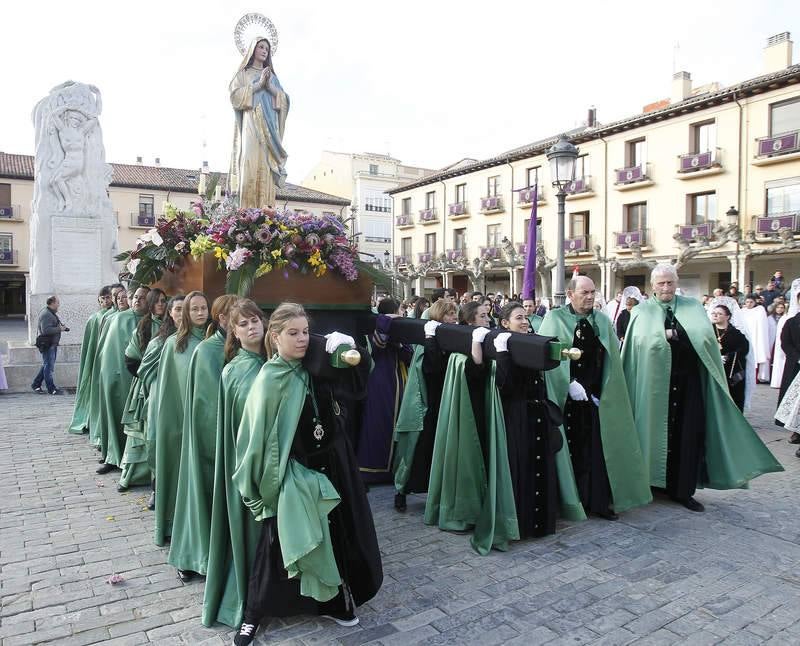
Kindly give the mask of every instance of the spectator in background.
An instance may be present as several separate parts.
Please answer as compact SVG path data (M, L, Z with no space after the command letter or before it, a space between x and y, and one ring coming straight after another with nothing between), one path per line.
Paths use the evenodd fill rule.
M728 290L728 296L736 300L740 307L743 305L744 300L743 295L739 292L738 287L736 283L732 283Z
M42 366L33 381L31 387L34 392L41 394L46 392L41 388L44 381L48 393L52 395L62 395L63 391L55 386L53 377L58 347L60 341L61 333L69 330L56 315L60 304L58 299L55 295L48 297L45 308L40 312L38 321L37 346L42 357Z
M480 291L474 291L470 294L472 294L471 299L476 302L481 302L483 295Z
M773 280L770 280L766 288L761 295L763 299L763 306L768 309L772 304L775 298L780 295Z
M714 298L723 296L724 294L724 290L720 288L715 288L712 293Z
M781 270L776 270L773 275L771 280L774 282L776 289L781 295L785 293L786 287L782 272Z
M412 314L412 318L416 318L418 319L422 318L423 312L429 308L430 304L427 298L422 297L418 297L415 303Z

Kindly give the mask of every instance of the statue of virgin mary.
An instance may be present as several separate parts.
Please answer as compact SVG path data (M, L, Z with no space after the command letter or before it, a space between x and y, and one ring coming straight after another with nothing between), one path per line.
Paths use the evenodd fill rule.
M260 208L276 205L276 188L285 185L286 174L285 167L287 155L282 143L286 119L289 108L289 97L284 91L273 68L270 41L262 37L253 40L247 50L235 76L229 86L230 99L235 113L235 126L230 171L228 177L228 189L231 194L238 194L239 208Z

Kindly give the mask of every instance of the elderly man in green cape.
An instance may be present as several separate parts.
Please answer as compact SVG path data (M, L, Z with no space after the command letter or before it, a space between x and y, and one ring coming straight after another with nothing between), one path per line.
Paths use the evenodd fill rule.
M103 343L96 361L99 367L99 397L97 402L96 415L93 408L90 426L97 424L101 453L105 462L96 470L99 475L121 468L126 439L122 422L123 410L133 376L128 370L125 363L125 350L139 322L146 310L145 300L150 288L140 286L134 293L131 308L120 312L112 318L107 320L103 336Z
M594 310L595 284L589 277L581 276L571 280L567 292L569 303L564 307L548 311L538 332L544 336L552 336L581 350L583 355L577 360L563 361L559 367L544 373L548 396L563 411L567 453L563 449L556 458L559 472L572 474L567 480L574 485L585 511L610 520L617 520L617 513L651 501L649 481L639 445L618 349L618 341L608 316Z
M634 308L623 346L622 361L642 452L652 487L665 488L668 495L691 511L701 512L705 508L693 497L697 487L720 489L746 488L749 481L761 474L783 470L731 399L718 345L704 308L697 300L677 295L678 275L672 264L658 264L652 271L650 280L655 296Z
M89 422L89 404L91 388L91 377L100 335L100 328L103 317L113 306L111 286L103 286L98 293L98 303L101 308L89 318L86 324L82 343L76 396L72 419L68 428L68 433L81 434L88 430Z

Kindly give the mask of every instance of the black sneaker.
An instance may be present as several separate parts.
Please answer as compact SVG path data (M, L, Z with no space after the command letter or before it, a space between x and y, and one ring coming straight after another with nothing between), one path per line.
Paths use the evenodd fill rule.
M406 495L402 493L396 493L394 500L394 505L395 509L399 512L405 512L407 508L406 499Z
M241 626L239 632L234 639L233 646L248 646L253 640L258 629L258 624L246 623L245 621Z
M39 394L45 394L45 390L44 390L40 387L42 386L38 387L31 386L33 392Z
M58 388L57 388L54 390L49 392L50 395L64 395L64 391L62 389Z
M359 619L355 614L353 610L337 613L320 615L324 618L330 619L341 626L350 627L359 624Z

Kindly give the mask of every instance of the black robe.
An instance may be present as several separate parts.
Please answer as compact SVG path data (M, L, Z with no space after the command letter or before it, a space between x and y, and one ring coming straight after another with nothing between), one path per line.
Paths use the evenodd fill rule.
M786 357L784 367L781 383L779 391L778 404L782 401L786 391L800 370L800 338L800 313L787 320L783 327L780 339L781 347ZM779 423L777 424L783 427L783 424Z
M362 360L358 367L339 371L335 380L311 376L325 435L319 440L314 437L314 410L310 394L306 397L291 449L290 456L306 467L325 474L340 495L341 501L329 514L331 540L338 569L344 583L337 597L323 604L300 594L299 578L289 579L283 564L275 516L264 521L249 582L245 619L258 622L267 618L306 614L326 614L342 612L351 607L350 598L356 607L374 597L382 584L383 576L381 559L371 511L350 439L348 411L341 401L352 401L364 397L370 365L368 354L361 349Z
M423 429L419 436L414 452L408 479L404 488L404 493L424 493L428 491L438 417L445 375L449 354L442 352L434 337L426 339L424 345L425 349L422 364L422 370L424 375L427 395L427 408L423 423Z
M678 335L669 341L671 353L671 366L667 422L668 432L666 479L666 491L674 499L683 501L694 495L698 481L708 481L708 477L701 477L701 471L704 467L705 418L700 360L693 348L688 335L674 317L671 322L668 315L664 326ZM659 396L660 392L652 395Z
M732 325L729 325L724 333L715 328L715 332L718 340L723 361L723 365L728 384L730 394L739 409L743 410L745 397L746 369L746 361L749 350L749 343L744 334Z
M581 358L570 362L570 380L578 382L587 392L588 401L575 401L567 397L564 409L564 424L577 490L585 510L594 513L608 513L611 505L611 492L602 445L598 407L591 399L591 395L600 400L601 394L605 351L591 324L585 319L580 319L575 329L573 346L583 351Z
M622 310L618 316L616 321L615 328L616 334L619 339L623 339L627 330L628 325L630 321L631 313L627 308Z
M519 529L520 538L554 534L558 509L558 481L555 459L555 455L563 444L558 427L561 423L561 414L557 406L547 399L546 386L541 373L525 369L513 364L508 352L499 352L496 359L496 385L502 401L507 443L507 450Z

